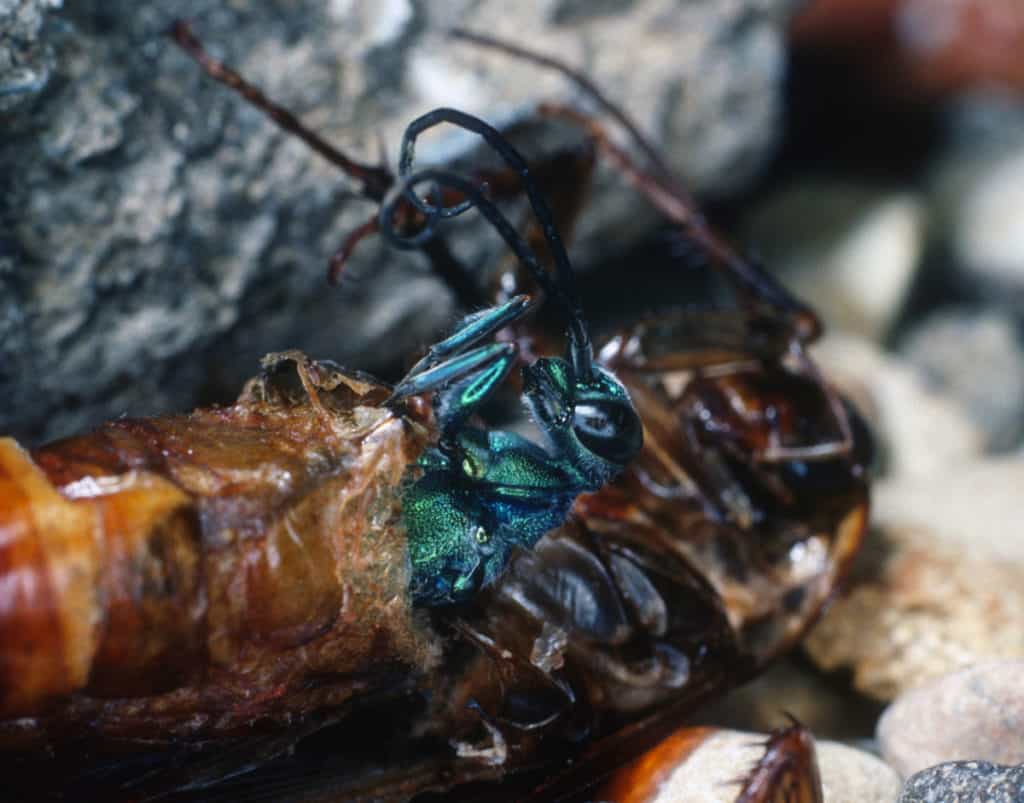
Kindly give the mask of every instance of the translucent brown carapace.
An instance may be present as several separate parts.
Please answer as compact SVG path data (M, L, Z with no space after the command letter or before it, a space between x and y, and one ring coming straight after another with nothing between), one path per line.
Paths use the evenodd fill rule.
M140 799L201 792L203 800L408 800L422 793L443 792L445 801L571 800L676 731L697 706L750 679L803 636L835 593L858 549L867 517L869 440L854 414L820 374L805 349L821 331L814 312L718 238L656 157L639 167L585 116L550 106L542 114L575 120L591 138L583 165L572 165L568 205L579 205L595 151L602 153L711 259L737 297L736 308L689 310L626 324L599 349L599 362L627 386L644 426L644 447L613 485L578 499L569 522L512 556L504 572L467 602L424 611L412 608L400 491L418 457L439 436L426 399L389 403L389 388L292 351L272 356L234 405L175 417L114 421L91 433L28 452L0 439L0 746L25 747L24 788L36 793L46 781L62 796ZM231 70L207 56L191 32L179 23L173 35L205 68L307 142L320 140ZM138 764L97 767L95 746L105 738L175 753L170 762L144 760L146 782L135 783ZM453 255L438 237L423 247L437 272L468 305L485 294L467 271L451 279ZM319 151L363 183L363 197L379 202L389 191L390 173L369 172L322 146ZM745 779L784 778L747 800L765 803L785 793L785 756L774 753ZM544 327L528 323L508 330L525 354L547 353ZM308 762L292 746L323 725L330 725L330 749ZM501 274L498 296L536 290L512 269ZM518 190L520 180L487 173L497 195ZM334 267L377 225L371 223L343 244ZM426 221L407 203L399 221L414 227ZM776 739L786 753L802 744ZM39 744L59 755L56 766Z
M342 701L373 686L375 670L387 665L430 666L437 653L410 610L399 491L406 468L424 446L427 429L380 406L388 389L343 374L294 353L272 356L271 363L293 361L303 387L292 396L275 388L268 376L250 383L236 404L168 418L114 421L89 434L58 442L29 453L7 438L0 444L0 719L32 716L42 732L53 722L73 721L103 732L124 735L210 734L229 731L261 717L288 717ZM361 676L362 682L309 684L310 677Z
M807 628L848 567L863 528L867 490L862 478L845 474L782 503L770 519L742 526L708 516L702 492L683 467L694 447L685 441L689 393L712 399L705 385L661 371L643 372L638 352L627 359L611 341L602 353L630 385L648 431L647 447L618 485L581 500L575 520L514 559L507 572L470 606L426 615L411 609L399 489L408 468L435 432L425 407L412 403L399 415L382 404L388 389L293 353L268 357L268 370L294 363L298 384L289 391L268 374L248 384L237 404L163 419L124 420L29 453L8 439L0 441L0 540L2 711L0 734L9 748L113 737L168 747L205 741L214 766L182 781L175 769L155 789L217 787L244 766L259 767L310 731L302 725L323 711L344 724L354 705L388 712L358 740L374 761L332 768L325 776L294 772L287 794L330 793L343 799L406 800L418 793L504 777L510 800L529 793L548 800L589 784L675 730L687 711L754 675ZM827 399L786 374L776 376L802 421L816 420L828 435ZM270 724L284 735L271 745L220 760L215 740L244 740L252 726ZM397 718L375 703L397 690L419 701ZM766 367L752 376L722 377L719 393L753 392L742 380L771 379ZM535 774L575 756L568 774ZM105 780L90 788L104 795L122 787ZM40 787L38 764L31 764L29 788ZM229 787L225 799L244 799Z

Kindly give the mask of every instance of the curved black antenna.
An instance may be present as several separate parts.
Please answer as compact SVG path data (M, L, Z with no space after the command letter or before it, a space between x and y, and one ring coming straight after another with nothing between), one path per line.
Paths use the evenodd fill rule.
M442 107L427 113L412 121L405 130L400 149L399 176L403 181L405 198L430 219L454 217L476 205L530 270L548 295L562 306L568 320L571 362L579 377L587 378L592 375L592 349L575 285L574 274L567 253L555 226L553 215L531 174L526 160L496 129L477 117L454 109ZM423 171L411 176L417 137L425 131L442 123L448 123L478 135L519 175L536 219L541 226L555 266L558 282L554 282L500 211L482 193L479 187L450 171ZM468 199L450 207L436 207L416 196L412 186L425 180L428 174L438 181L462 192ZM384 211L391 203L382 207L382 230L390 227L390 222L385 222ZM506 227L520 244L515 246L506 233ZM481 205L481 200L491 207L486 212Z
M569 318L570 355L573 368L578 378L587 379L592 375L592 349L589 335L578 304L553 279L541 264L528 244L498 207L485 195L483 189L474 181L453 171L437 168L427 168L403 178L388 194L382 204L380 212L380 233L387 241L402 249L415 249L434 234L434 224L441 215L441 208L420 200L428 217L426 227L411 235L399 234L394 227L396 208L401 199L414 197L416 185L429 181L434 189L443 186L453 189L464 195L466 200L457 205L463 211L474 206L488 220L520 261L531 273L547 295L560 301L566 308Z

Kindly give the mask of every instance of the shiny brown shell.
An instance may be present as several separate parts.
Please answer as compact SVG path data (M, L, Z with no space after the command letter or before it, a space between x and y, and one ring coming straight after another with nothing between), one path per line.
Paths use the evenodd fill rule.
M388 389L341 374L296 354L273 357L271 362L294 361L305 389L291 397L276 390L267 378L251 383L236 404L169 418L113 421L90 434L57 442L29 454L8 438L0 444L0 718L29 717L39 731L72 723L116 735L208 735L231 730L260 717L286 718L372 690L380 667L399 664L424 668L437 661L437 649L411 609L399 495L406 468L425 445L426 428L379 405ZM18 734L31 730L22 719Z
M313 774L293 769L287 791L350 800L405 800L420 791L453 789L475 780L501 779L508 799L553 797L585 786L670 733L693 707L742 683L802 636L838 586L858 546L867 516L867 488L859 455L843 452L797 476L789 460L760 460L767 444L799 449L835 435L825 392L813 380L780 364L759 363L709 375L656 369L616 349L614 341L601 355L630 388L645 427L645 449L615 484L579 500L570 522L512 560L506 572L470 605L424 612L411 609L399 494L406 471L433 435L430 411L418 400L399 415L383 405L387 389L293 353L270 357L267 368L295 362L300 387L285 391L267 376L249 383L236 405L178 417L112 422L93 433L27 453L5 440L2 454L2 587L22 589L1 599L3 736L8 744L53 743L84 733L175 745L214 737L242 739L255 725L295 723L295 738L322 712L354 728L360 761L346 763L343 747ZM200 788L279 755L291 741L285 740L204 771ZM708 507L709 488L749 497L750 518L731 520ZM720 466L710 482L698 481L703 463ZM410 703L398 713L385 702L397 694ZM223 787L223 799L239 799L230 780ZM263 769L237 783L260 784Z

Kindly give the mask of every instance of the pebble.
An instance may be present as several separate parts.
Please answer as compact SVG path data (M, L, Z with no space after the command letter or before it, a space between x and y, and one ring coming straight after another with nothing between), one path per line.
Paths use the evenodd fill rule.
M1024 206L1024 146L996 158L978 170L961 197L953 243L956 257L994 296L1002 295L1013 304L1024 298L1024 231L1021 226L1019 212Z
M768 735L728 730L687 729L700 732L703 737L695 748L688 732L678 732L633 764L619 771L596 796L595 800L619 803L735 803L740 777L760 759ZM817 758L823 786L825 803L891 803L899 793L900 781L896 773L879 759L863 751L828 741L816 743ZM660 750L662 756L676 756L678 761L661 781L648 790L636 774L642 767L647 778L666 769L653 761ZM681 750L665 750L674 746L671 740L677 740ZM616 790L629 789L624 795Z
M934 165L930 182L934 226L932 232L939 250L949 255L962 273L963 281L972 295L979 295L1012 313L1016 312L1024 295L1024 238L1017 213L1024 199L1024 106L1007 98L991 93L974 99L962 101L951 108L947 144Z
M743 241L752 243L768 264L783 276L787 286L816 309L831 327L877 340L883 337L899 314L919 264L924 240L925 210L918 196L859 185L807 183L794 186L764 204L752 217Z
M965 761L948 763L922 770L907 781L897 803L1021 803L1024 799L1024 766L1009 767L978 761Z
M1016 563L1024 567L1024 506L1021 495L1024 484L1024 460L1013 455L984 459L963 459L951 464L947 471L933 476L896 476L876 483L872 495L872 522L876 527L889 531L914 529L927 532L944 546L951 547L968 559Z
M804 649L815 664L825 671L850 671L854 687L862 693L884 702L927 680L987 659L1024 657L1024 564L1001 557L974 553L960 544L944 543L933 530L891 527L872 530L852 572L849 594L834 605L804 643Z
M853 401L867 420L878 440L883 472L896 476L932 476L945 472L950 465L958 465L981 454L986 440L985 434L958 403L930 388L922 374L906 361L885 352L879 346L864 338L832 333L814 347L813 353L827 378L845 395Z
M940 763L968 759L1004 764L1024 764L1024 686L1020 683L1024 670L1024 660L985 663L939 678L906 692L887 708L879 722L877 731L878 745L886 762L904 777Z
M1007 451L1019 444L1024 433L1024 348L1018 335L1016 323L1009 314L965 308L959 308L935 313L912 329L902 340L899 351L912 364L920 368L933 387L957 400L984 434L988 451Z

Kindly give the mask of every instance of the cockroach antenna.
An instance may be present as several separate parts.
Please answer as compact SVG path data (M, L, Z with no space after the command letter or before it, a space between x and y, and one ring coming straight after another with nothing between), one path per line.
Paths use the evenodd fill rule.
M212 56L204 47L188 21L179 19L172 23L166 34L212 78L228 87L260 111L285 132L300 139L310 148L357 182L358 187L353 196L380 204L394 183L395 177L387 167L359 161L352 158L301 122L295 114L272 99L228 65ZM481 293L471 274L454 256L442 237L432 237L421 246L434 271L454 293L460 305L469 308L479 306L482 300ZM377 232L379 216L375 213L349 233L328 261L327 277L330 284L339 284L352 254L361 241Z

